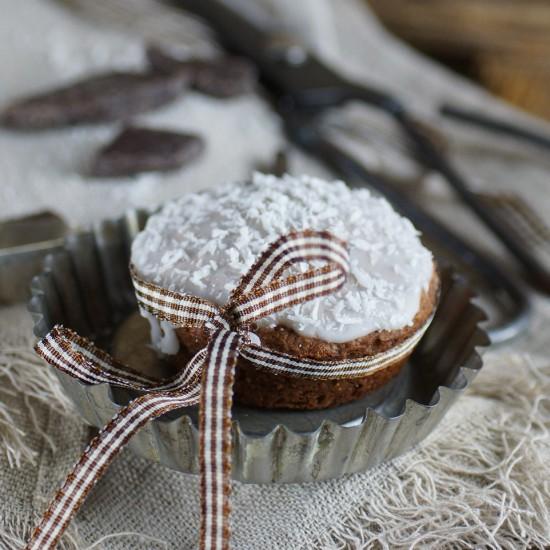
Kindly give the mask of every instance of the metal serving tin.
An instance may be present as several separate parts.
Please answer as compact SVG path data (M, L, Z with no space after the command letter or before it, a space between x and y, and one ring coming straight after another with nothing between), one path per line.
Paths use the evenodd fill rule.
M447 270L441 270L442 288L440 303L434 321L400 375L378 391L356 402L326 410L301 412L251 409L235 406L233 413L233 478L252 483L315 481L333 478L349 473L360 472L400 455L424 439L436 426L453 403L466 388L483 364L476 347L488 345L487 335L478 325L485 315L472 301L472 293L464 280ZM35 319L34 333L41 338L57 323L61 323L94 340L105 349L110 350L117 327L137 309L128 270L131 241L146 221L148 213L134 210L121 219L103 222L90 231L69 236L63 249L46 258L43 271L33 279L29 308ZM149 423L131 440L129 447L138 454L177 470L196 473L198 469L197 409L193 407L172 413ZM85 420L93 426L102 427L132 396L131 392L106 385L88 386L60 373L61 382Z
M0 304L9 304L27 300L29 296L29 285L32 278L41 268L43 260L50 252L59 249L63 246L64 238L68 233L68 228L63 219L53 212L46 211L19 218L0 221Z

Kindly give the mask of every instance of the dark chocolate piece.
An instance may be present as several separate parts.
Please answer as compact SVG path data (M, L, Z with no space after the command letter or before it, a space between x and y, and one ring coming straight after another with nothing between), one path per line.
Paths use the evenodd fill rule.
M196 58L182 58L176 53L155 44L147 45L146 52L146 56L151 70L164 74L172 74L178 72L185 74L192 82L194 74Z
M200 92L213 96L221 98L231 97L250 93L253 89L257 78L256 71L253 65L245 59L236 57L226 57L210 62L196 62L194 75L192 86Z
M204 142L201 137L193 134L186 134L170 131L145 128L130 127L125 129L109 144L98 153L92 165L91 175L98 177L109 177L126 176L148 171L167 171L177 169L199 157L204 149Z
M107 74L97 75L58 89L15 102L0 113L0 122L3 126L26 130L42 129L87 123L94 123L128 119L135 114L151 110L176 99L188 87L189 79L182 73L126 73L114 72Z
M212 60L200 59L179 59L160 47L154 45L147 47L147 56L152 68L156 71L163 73L184 75L191 79L191 87L205 94L220 98L227 98L249 93L253 90L257 79L257 72L253 64L243 58L229 56Z

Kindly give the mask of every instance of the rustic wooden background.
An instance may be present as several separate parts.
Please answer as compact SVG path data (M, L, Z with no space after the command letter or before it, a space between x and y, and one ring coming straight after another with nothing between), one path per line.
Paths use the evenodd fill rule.
M478 81L491 91L518 106L540 116L550 119L550 0L429 0L368 0L372 8L386 27L418 49Z

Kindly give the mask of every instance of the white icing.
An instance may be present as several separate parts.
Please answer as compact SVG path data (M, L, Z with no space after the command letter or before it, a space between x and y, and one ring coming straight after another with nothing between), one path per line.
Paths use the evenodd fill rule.
M173 355L177 353L179 349L179 342L173 327L168 321L160 321L152 314L144 310L140 310L141 315L149 322L151 334L151 341L154 348L164 354Z
M433 269L432 255L421 243L417 232L410 221L397 214L386 200L375 196L367 189L351 190L342 182L328 182L308 177L294 178L286 175L283 179L255 173L252 183L228 184L206 192L190 194L165 205L161 211L150 218L144 231L137 236L132 246L132 260L142 277L167 288L200 296L221 305L227 302L231 290L264 248L279 236L294 230L306 229L329 230L350 244L351 273L344 287L334 294L289 309L261 321L266 326L286 325L300 334L333 342L347 342L379 329L395 330L410 325L419 307L421 292L428 288ZM291 268L296 272L307 268L303 265Z

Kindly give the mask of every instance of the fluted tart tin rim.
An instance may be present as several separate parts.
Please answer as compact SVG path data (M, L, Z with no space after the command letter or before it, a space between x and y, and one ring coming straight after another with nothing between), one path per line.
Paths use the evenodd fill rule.
M405 452L429 434L459 395L465 390L482 366L482 359L477 349L488 344L487 334L479 325L484 316L478 305L471 302L473 294L463 279L445 268L440 273L445 286L435 319L409 363L394 383L411 389L411 395L385 396L386 387L378 394L349 405L347 417L332 410L279 412L238 409L233 423L235 478L247 482L295 482L327 479L369 468ZM127 268L127 260L132 238L144 224L148 212L136 210L117 220L104 221L91 230L73 236L66 240L64 249L45 259L44 269L33 281L29 309L34 317L34 333L42 337L58 321L96 339L100 344L131 308L133 298ZM134 437L129 446L137 453L181 471L196 472L198 436L196 423L186 410L155 420ZM129 395L106 384L87 386L60 374L60 380L81 414L90 424L100 427L118 411ZM438 377L428 382L419 381L420 374ZM422 362L432 365L432 369L423 369ZM290 418L302 418L301 422L289 422ZM454 332L454 341L444 336ZM107 303L97 303L100 296ZM457 330L452 323L461 322Z

